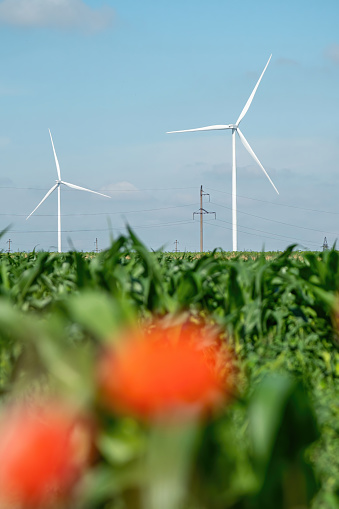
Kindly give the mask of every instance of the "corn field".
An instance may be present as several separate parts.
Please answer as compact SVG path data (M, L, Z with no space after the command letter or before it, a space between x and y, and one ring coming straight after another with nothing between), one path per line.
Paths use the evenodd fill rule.
M244 253L231 257L215 252L205 254L150 252L131 230L113 241L109 249L97 254L70 252L61 254L44 252L0 254L0 378L1 400L0 431L0 507L39 507L95 509L204 509L339 508L339 300L339 253L334 249L320 253L296 253L293 246L272 255ZM58 469L51 462L53 447L61 437L63 455L55 445ZM139 344L160 345L151 352ZM22 457L18 454L21 437L24 443ZM129 348L136 336L137 351ZM47 423L41 432L36 422ZM39 451L52 451L39 459ZM194 343L193 358L187 348ZM37 444L31 451L26 443Z

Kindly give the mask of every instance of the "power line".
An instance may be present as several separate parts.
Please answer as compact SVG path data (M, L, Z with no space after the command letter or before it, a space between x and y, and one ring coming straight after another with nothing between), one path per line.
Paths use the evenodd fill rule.
M190 207L196 204L191 202L191 204L163 207L148 209L142 209L129 211L107 212L85 213L81 213L61 214L61 217L74 217L91 216L108 215L127 214L145 212L150 212L162 210L174 209L184 207ZM27 214L22 214L0 213L0 216L19 217L27 217ZM35 214L34 218L35 217L57 217L57 214Z
M301 229L319 232L321 233L325 233L333 235L338 235L338 233L334 232L330 232L322 229L322 230L297 225L280 221L265 217L242 211L238 209L238 212L242 214L272 222ZM231 207L219 204L215 202L210 202L213 204L217 206L231 210Z
M155 191L159 191L178 190L195 189L198 187L196 186L191 186L187 187L179 187L157 188L153 188L131 189L103 189L107 192L115 193L126 192L134 192ZM0 189L4 189L27 190L31 190L46 191L50 188L27 187L7 186L0 186ZM69 192L71 191L67 190L65 191Z
M245 235L250 235L254 237L257 237L264 238L272 240L279 240L281 239L274 238L270 232L265 232L269 234L270 235L260 235L256 233L254 233L246 232L242 230L238 230L239 232L244 234ZM222 228L225 230L232 230L232 228L228 228L227 226L222 226L213 222L207 221L205 223L218 228ZM291 240L297 240L299 245L302 245L300 241L300 239L297 239L293 237L285 237ZM313 241L309 241L305 243L311 244L318 247L317 243ZM257 231L262 231L260 230L254 230ZM304 242L306 241L301 241Z
M242 225L240 225L241 227L252 231L256 231L268 234L271 236L285 238L295 240L299 240L299 238L284 235L280 234L272 233L267 231L249 227ZM217 221L223 222L229 224L231 224L231 222L218 219ZM306 242L311 242L316 243L313 241L308 241Z
M152 228L172 226L179 226L185 224L192 224L192 220L180 221L162 223L150 225L128 225L133 229ZM63 230L62 234L63 233L89 232L101 231L99 232L108 232L114 230L122 230L125 228L104 228L102 229L96 228L92 229L85 229ZM32 230L22 231L9 229L8 232L19 234L44 233L57 233L57 230Z
M115 215L124 215L136 213L144 213L165 210L175 209L194 206L194 203L191 204L135 210L111 212L77 213L63 214L62 217L108 216ZM299 229L329 234L339 236L337 233L302 226L257 215L247 212L239 210L239 213L263 220ZM238 195L241 198L273 205L313 212L339 215L339 212L334 212L323 210L300 207L293 205L279 203ZM148 191L164 191L177 190L196 189L196 185L187 187L155 188L107 190L113 193L127 192L126 193L134 192L140 193ZM182 225L191 223L191 221L172 221L174 222L161 223L154 225L137 225L131 227L135 229L153 228ZM260 235L271 239L283 238L300 241L298 238L272 233L262 230L241 226L241 228L249 229L252 232L258 232L270 235ZM99 231L103 232L112 231L113 228L99 229L83 229L65 230L64 233L88 232ZM31 190L36 190L43 191L47 189L45 188L6 186L0 186L0 189ZM56 233L56 230L36 230L24 231L8 230L14 233ZM0 213L0 216L13 217L26 217L26 214L20 214ZM56 217L56 214L37 214L36 217ZM207 222L207 224L211 224L220 228L231 230L231 228L213 223ZM215 202L210 202L215 205L230 210L232 208ZM209 189L224 194L231 195L231 193L207 187ZM259 236L258 234L242 230L241 233L248 235ZM315 241L305 241L309 243L316 245ZM231 224L231 222L219 220L218 221ZM121 228L114 228L113 230L124 230Z
M252 229L250 230L255 231L266 233L269 235L261 235L240 230L239 231L244 234L258 237L262 237L267 238L271 240L281 240L274 237L272 236L275 235L279 235L268 232L260 230ZM216 224L213 222L206 221L206 224L229 230L232 230L232 228ZM295 241L296 239L301 246L301 244L300 239L292 237L284 236L278 236L283 237ZM317 243L313 241L306 241L302 240L303 244L305 242L309 244L313 244L313 245L318 247ZM247 228L248 227L240 226L243 228ZM221 222L226 222L227 224L226 220ZM216 221L220 221L222 220L218 220ZM231 224L230 221L229 224Z
M316 209L299 207L294 205L285 204L259 199L254 198L241 195L236 195L241 198L270 204L279 206L297 209L307 211L337 215L339 215L339 212L335 212ZM217 190L212 188L206 187L206 189L207 189L224 194L231 195L231 193L224 191Z
M286 204L274 202L269 201L237 194L239 195L236 195L240 198L266 203L273 205L284 207L297 209L307 211L322 213L328 214L339 215L339 212L328 211L319 209L300 207L293 205ZM182 190L192 189L196 189L198 186L189 186L187 187L179 187L157 188L126 189L106 189L106 192L116 193L125 192L127 193L132 192L159 191ZM0 186L0 189L30 190L47 191L49 188L28 187L8 186ZM205 186L206 189L214 191L219 193L226 194L231 196L231 193L217 189L212 188ZM64 191L72 192L66 189Z

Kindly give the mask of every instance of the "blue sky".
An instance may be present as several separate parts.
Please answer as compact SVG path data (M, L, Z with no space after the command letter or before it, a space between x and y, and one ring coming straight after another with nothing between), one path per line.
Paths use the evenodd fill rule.
M63 249L93 250L96 237L100 248L108 247L111 229L117 236L128 222L149 248L173 250L176 239L180 250L199 251L199 220L191 217L199 208L200 184L210 195L211 202L205 201L204 208L217 213L217 220L205 215L204 244L205 250L217 247L232 249L231 216L231 136L229 131L167 135L166 131L229 123L236 121L271 53L272 58L248 113L242 122L242 131L280 191L278 197L264 175L237 139L238 191L238 249L243 250L281 250L294 241L310 249L320 249L325 236L331 246L339 235L338 219L339 163L339 38L337 27L339 4L336 0L258 1L196 0L149 1L29 0L0 0L0 228L12 227L0 241L0 249L7 250L10 237L13 250L54 249L57 241L56 192L52 195L29 220L25 220L57 178L48 128L51 129L64 180L112 195L111 200L62 188L62 209Z

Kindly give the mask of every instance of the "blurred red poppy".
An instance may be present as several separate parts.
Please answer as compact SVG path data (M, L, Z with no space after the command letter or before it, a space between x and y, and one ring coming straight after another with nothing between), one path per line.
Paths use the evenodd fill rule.
M104 400L114 411L127 413L146 418L180 418L195 417L214 407L226 394L231 385L222 374L219 365L220 350L215 341L215 333L200 326L188 323L166 327L160 321L149 328L141 328L130 331L116 348L106 351L99 365L99 383ZM233 379L232 370L228 365L228 377ZM229 362L230 356L228 352L227 357Z
M0 421L0 501L25 508L46 507L55 500L70 493L86 462L89 449L90 435L84 424L76 421L70 413L57 406L52 406L48 408L29 410L25 407L10 409L8 413L4 415Z

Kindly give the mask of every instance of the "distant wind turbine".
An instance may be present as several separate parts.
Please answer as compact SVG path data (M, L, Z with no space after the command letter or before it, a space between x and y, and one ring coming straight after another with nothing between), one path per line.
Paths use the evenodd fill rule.
M60 188L61 184L71 188L96 194L109 198L110 196L101 193L82 187L69 183L61 180L61 175L60 168L55 149L51 133L51 131L49 130L56 166L58 178L55 183L40 202L26 219L26 220L30 218L43 202L57 189L58 191L58 252L61 253L61 190Z
M239 124L246 114L251 104L258 87L263 76L271 59L272 55L271 54L261 75L235 124L223 125L214 125L200 128L176 131L167 132L167 134L187 132L221 130L232 129L232 227L233 247L233 251L237 251L237 217L236 194L236 156L235 133L237 132L241 141L246 149L260 167L270 182L277 193L280 194L266 171L255 154L239 127Z

